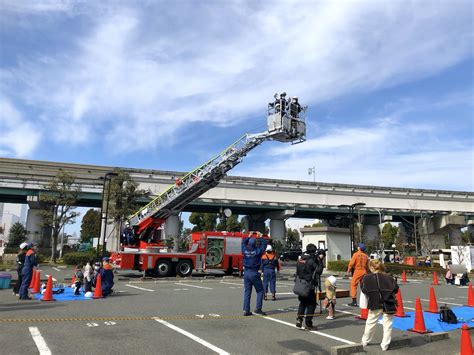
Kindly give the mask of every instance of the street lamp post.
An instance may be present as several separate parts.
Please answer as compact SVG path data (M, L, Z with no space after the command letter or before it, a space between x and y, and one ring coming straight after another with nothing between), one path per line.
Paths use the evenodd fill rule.
M308 168L308 175L313 175L313 180L314 184L316 182L315 179L315 166L311 167L313 168Z
M351 252L351 256L355 250L354 245L354 210L355 208L364 206L367 204L363 203L359 202L360 203L355 203L351 205L340 205L337 207L344 208L349 208L350 216L350 238Z
M112 178L118 176L118 173L107 172L104 177L100 177L101 180L104 180L102 195L101 213L101 217L100 232L98 241L97 246L97 252L96 257L99 258L99 251L100 241L102 234L102 224L104 224L103 240L103 244L102 257L106 256L105 255L106 243L106 235L108 216L108 211L110 196L110 187ZM105 209L105 218L102 209L103 209L104 203L105 186L108 180L107 199Z

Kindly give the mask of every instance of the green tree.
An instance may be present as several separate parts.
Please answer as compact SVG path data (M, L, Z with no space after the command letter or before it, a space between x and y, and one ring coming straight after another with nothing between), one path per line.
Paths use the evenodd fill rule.
M218 223L215 230L219 231L240 232L243 228L242 223L238 221L238 215L231 215L230 217L226 218L220 218Z
M42 207L39 213L41 217L43 226L52 228L51 239L51 261L56 262L57 243L61 229L67 224L71 224L75 222L75 218L80 215L75 210L78 198L81 189L75 183L75 176L65 171L61 170L53 179L44 186L45 191L38 197Z
M8 246L13 248L17 247L26 240L26 236L27 232L26 228L19 222L15 222L11 227L9 231L8 240Z
M195 226L192 229L193 232L198 231L215 231L217 223L217 214L213 213L192 212L189 218L189 222Z
M396 243L399 230L399 228L394 226L390 223L386 223L383 228L382 230L381 237L385 249L391 249L392 244Z
M145 190L138 189L139 183L133 180L128 172L121 169L115 169L114 172L118 175L110 180L110 196L108 200L108 187L106 187L104 202L105 201L109 200L109 208L108 213L110 217L114 222L123 223L125 219L135 213L139 208L139 204L138 200L146 194Z
M94 209L89 209L84 216L82 220L80 234L81 242L90 242L94 238L99 238L100 234L100 229L101 219L100 212Z
M300 243L300 236L298 230L296 229L287 228L286 233L286 246L284 247L292 249L293 248L298 248Z
M129 217L138 211L140 207L139 202L140 198L146 195L145 191L138 188L139 183L133 180L128 172L121 169L115 169L113 172L118 175L108 180L106 180L105 191L103 211L107 208L106 204L109 203L108 209L107 218L113 220L114 224L114 229L108 235L112 234L117 242L120 240L120 233L124 222ZM110 187L106 185L110 183ZM110 190L110 196L108 194Z

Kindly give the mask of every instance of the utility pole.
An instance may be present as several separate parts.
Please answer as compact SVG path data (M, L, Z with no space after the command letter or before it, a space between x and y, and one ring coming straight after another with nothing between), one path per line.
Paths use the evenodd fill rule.
M315 166L311 167L313 168L308 168L308 175L313 175L313 180L314 184L316 182L315 179Z

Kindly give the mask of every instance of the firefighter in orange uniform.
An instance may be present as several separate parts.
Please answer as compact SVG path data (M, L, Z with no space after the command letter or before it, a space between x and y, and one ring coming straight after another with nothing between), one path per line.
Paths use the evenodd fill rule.
M347 271L348 276L352 271L351 292L352 302L347 305L357 307L357 287L364 275L366 275L369 271L368 265L369 261L368 257L365 253L366 248L363 243L359 243L357 252L353 255L349 263Z

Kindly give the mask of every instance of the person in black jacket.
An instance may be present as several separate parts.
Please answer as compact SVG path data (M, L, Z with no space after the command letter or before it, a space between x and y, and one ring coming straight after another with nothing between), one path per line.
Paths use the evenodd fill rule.
M19 296L19 291L22 281L22 270L24 265L26 253L26 249L28 245L28 243L24 242L22 243L21 243L19 248L20 248L16 258L17 269L18 279L14 287L13 292L14 296Z
M317 250L315 244L307 244L306 251L297 263L296 272L298 277L312 283L315 289L319 286L320 278L323 268L323 260L324 256L316 255ZM305 316L305 330L316 330L316 326L313 326L312 320L316 307L316 295L314 291L307 297L298 296L299 304L296 325L298 328L302 328L303 319Z
M391 341L392 324L393 320L393 314L387 314L382 308L383 300L388 301L392 303L396 303L396 294L399 288L395 279L390 275L386 274L384 265L380 260L374 259L369 261L369 268L371 273L364 276L361 283L361 289L367 298L367 307L369 310L364 333L362 339L362 344L365 348L373 337L375 332L377 321L381 313L383 313L383 338L381 344L382 351L387 351Z

